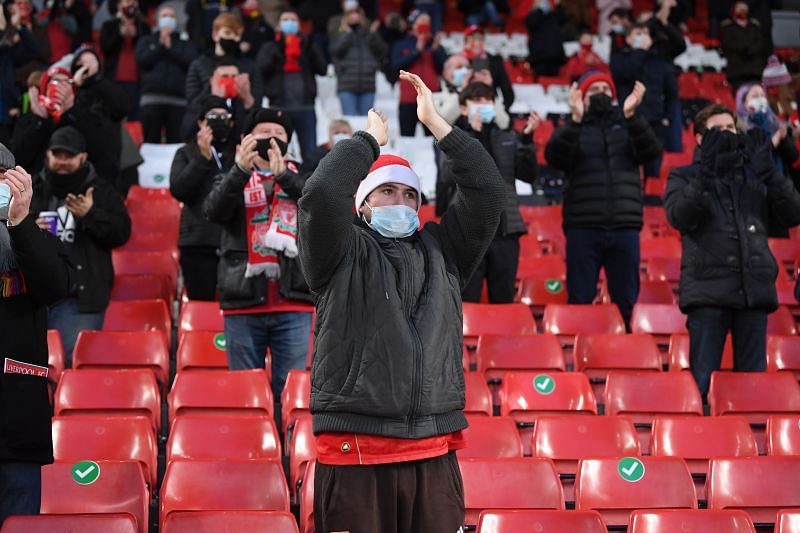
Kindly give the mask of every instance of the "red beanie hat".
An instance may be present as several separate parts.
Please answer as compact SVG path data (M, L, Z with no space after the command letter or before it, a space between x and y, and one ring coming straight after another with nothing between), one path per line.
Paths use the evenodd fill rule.
M369 172L365 178L360 183L355 196L355 207L357 211L370 193L381 185L388 183L397 183L405 185L414 189L420 194L420 180L416 173L412 170L409 162L405 159L396 155L387 154L380 155L370 168Z
M591 85L597 82L606 82L610 86L612 93L612 99L616 99L616 89L612 77L606 72L594 70L586 73L578 80L579 89L584 95Z

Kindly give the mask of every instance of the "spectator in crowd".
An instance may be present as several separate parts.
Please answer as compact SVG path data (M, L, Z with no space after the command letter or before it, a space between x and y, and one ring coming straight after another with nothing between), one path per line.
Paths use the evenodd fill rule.
M137 43L136 52L136 60L140 69L142 84L141 112L144 138L145 143L160 143L163 135L167 143L178 143L181 139L180 131L187 105L185 94L187 73L190 65L197 55L193 43L180 39L180 34L177 30L177 15L174 7L165 4L159 9L155 26L150 34L142 36Z
M82 329L97 330L102 328L106 308L110 299L114 278L111 250L128 242L131 232L131 221L121 196L112 186L108 178L101 178L88 159L85 139L77 129L68 126L56 130L51 137L46 153L47 161L45 169L34 177L31 211L39 215L36 222L42 230L56 234L67 248L73 280L68 297L49 307L48 328L58 330L62 337L67 367L71 366L72 352L79 333Z
M269 100L270 106L280 108L296 130L303 158L308 157L316 147L316 116L314 105L317 89L315 75L324 75L327 69L327 65L323 55L310 37L302 34L300 30L298 13L291 11L284 11L280 16L278 33L274 41L266 43L259 52L256 61L256 69L264 85L264 91Z
M720 34L720 44L727 60L726 77L735 92L743 83L757 81L759 80L766 63L763 53L763 36L760 25L756 20L750 18L748 3L739 1L734 4L731 18L726 19L721 23Z
M587 72L595 70L605 72L609 72L609 67L592 48L593 44L592 35L589 31L582 31L579 37L579 42L580 48L576 54L570 57L564 69L564 75L570 82L574 82Z
M127 95L111 80L103 76L100 60L91 45L77 49L71 64L72 75L61 67L52 67L42 77L39 88L29 89L31 112L20 117L16 124L12 143L14 152L20 162L37 173L44 167L46 147L53 132L58 126L74 126L85 138L90 161L100 177L119 187L122 120L128 112L129 106Z
M761 82L766 91L770 106L777 115L785 120L790 120L792 116L797 114L798 93L793 88L793 79L786 66L777 56L773 55L768 59L767 64L762 73Z
M560 28L567 20L567 12L560 3L549 0L535 0L535 4L526 17L525 24L528 31L529 63L537 76L558 76L560 68L564 63L566 58L563 48L563 41Z
M258 0L245 0L240 7L239 11L243 22L244 28L240 45L241 52L244 56L254 60L261 47L267 42L274 40L275 35L275 31L266 21L260 9Z
M62 255L55 237L38 229L29 213L33 190L30 176L22 167L16 166L14 156L0 143L0 287L0 351L4 358L4 372L0 374L0 389L3 399L0 405L3 421L0 431L0 527L9 515L39 515L41 495L41 466L53 462L53 446L51 434L51 412L48 383L47 306L67 296L70 280L66 257Z
M695 115L694 131L698 148L693 165L673 169L669 176L665 198L666 215L670 224L681 232L683 249L680 285L680 308L688 315L687 324L690 342L690 367L702 396L707 395L712 371L719 370L726 336L730 332L733 340L734 371L746 372L765 371L766 365L767 315L778 307L775 283L779 267L769 248L767 236L767 217L771 211L786 227L800 223L800 195L790 181L774 170L770 137L762 130L753 128L747 134L738 132L735 111L714 103Z
M181 268L189 300L214 301L216 296L218 257L221 234L221 227L206 220L203 215L203 203L211 189L216 176L229 170L233 164L236 141L234 134L234 119L224 99L211 95L204 98L196 118L199 130L195 137L175 153L170 173L170 191L177 200L183 203L181 214L179 243Z
M388 51L378 32L379 22L377 21L368 26L361 10L356 3L355 9L346 11L336 32L331 36L330 49L337 77L337 91L343 115L365 115L374 104L375 96L375 73L379 70Z
M708 36L712 38L718 38L721 24L722 21L729 17L734 0L708 0Z
M561 0L561 4L565 7L571 20L574 21L575 27L579 35L583 31L589 30L593 25L594 21L592 17L591 8L592 0Z
M255 75L255 64L251 59L241 56L241 42L244 26L240 17L233 13L223 13L214 19L211 37L214 44L213 50L197 57L190 65L186 80L186 98L189 105L197 103L211 93L213 87L208 83L220 61L232 62L239 68L233 86L228 85L228 90L237 94L248 92L252 94L255 101L260 104L263 93L261 80L261 76ZM193 124L197 115L190 112L190 120Z
M657 12L647 11L641 12L638 21L642 23L646 24L653 43L652 45L656 52L665 60L672 63L674 59L686 50L686 45L683 35L679 29L669 22L670 11L677 5L676 0L664 0Z
M291 2L301 20L311 20L312 26L312 31L309 37L311 42L315 44L322 55L326 64L331 62L329 50L329 36L332 32L330 27L331 21L342 14L342 3L338 0L330 0L323 2L316 0L298 0L295 2ZM291 8L288 1L281 9L279 15ZM274 26L279 30L279 19Z
M416 10L427 13L431 19L431 31L434 35L443 29L444 14L446 7L445 0L403 0L402 11L407 15Z
M450 124L454 124L461 115L459 99L459 93L472 82L479 82L494 86L491 74L487 69L473 71L470 62L464 54L453 54L445 61L440 85L441 91L434 93L434 100L439 114ZM494 124L501 129L508 129L510 122L510 117L502 101L495 98L494 103L495 113Z
M611 54L618 52L627 46L626 37L628 29L632 22L629 9L617 8L612 11L608 18L610 25L610 29L608 34L611 39Z
M596 0L596 5L598 13L598 18L597 35L606 35L610 33L625 35L625 28L615 26L623 24L623 19L629 19L629 14L632 7L632 0Z
M635 112L645 97L645 86L637 81L632 92L624 101L622 109L616 105L616 90L610 75L600 72L589 72L571 86L569 94L570 120L555 131L547 145L545 153L548 164L565 173L564 190L563 222L566 244L568 302L574 304L591 304L596 296L600 268L605 269L611 299L618 307L625 322L629 326L633 306L638 298L640 257L639 236L643 221L643 198L639 167L657 158L661 152L660 143L645 119Z
M33 37L36 44L37 52L25 62L15 67L15 80L19 88L24 87L28 76L33 72L46 70L51 56L49 39L46 27L40 24L36 18L36 10L30 0L15 0L8 4L11 26L15 28L27 30Z
M7 142L11 135L13 119L21 113L18 105L19 93L15 80L15 68L18 67L36 57L38 50L36 42L32 34L24 27L19 24L19 17L7 21L4 7L0 4L0 143Z
M633 92L637 81L641 81L647 89L640 111L641 116L647 121L663 146L667 145L669 138L669 126L678 98L677 81L672 64L664 59L655 49L647 25L640 23L635 23L630 27L626 40L629 46L611 57L611 69L616 87L620 105ZM660 155L644 166L645 177L659 177L662 158Z
M49 41L51 54L48 64L58 60L67 54L75 50L83 44L92 41L92 17L85 2L78 0L53 0L52 4L47 2L44 9L38 12L36 22L46 27Z
M513 88L501 56L487 53L485 49L485 32L481 26L470 26L464 31L465 41L463 54L470 60L471 67L474 72L488 70L491 76L492 83L488 83L495 91L500 93L502 97L502 103L508 111L513 104L515 97Z
M490 303L512 303L516 294L515 285L520 250L519 237L528 233L519 210L515 183L517 179L530 183L537 177L537 159L532 134L541 121L538 115L532 113L521 135L509 130L503 130L495 125L495 94L492 88L482 82L473 82L460 93L460 116L455 125L477 139L494 160L505 184L505 208L501 214L499 227L485 255L462 292L463 301L480 302L484 279L487 284ZM444 195L440 196L437 182L437 203L443 203L445 208L456 194L457 181L453 175L453 162L444 157L439 174Z
M500 13L509 13L509 8L506 0L458 0L458 8L465 14L465 26L483 26L492 23L500 32L504 31L504 23L500 17Z
M301 173L305 175L310 176L316 169L320 162L338 142L353 137L353 132L352 127L348 121L343 119L336 119L329 122L328 133L328 140L316 149L307 160L304 160L301 166Z
M367 129L336 145L307 183L300 203L300 255L304 273L317 300L317 332L314 350L311 406L317 453L314 493L314 518L318 531L398 531L398 524L412 524L402 530L457 532L465 522L462 482L454 450L463 447L465 391L461 365L462 337L460 288L464 286L494 237L505 201L503 181L493 160L479 142L437 115L431 92L418 76L401 71L400 79L412 83L418 95L418 118L436 137L458 184L456 196L441 224L428 223L419 233L420 180L404 158L378 154L388 140L386 118L371 110Z
M394 12L388 12L385 16L378 30L382 39L386 43L387 48L390 52L384 60L381 70L389 83L393 85L398 80L398 70L393 68L392 61L391 52L397 42L405 38L408 28L408 24L405 18Z
M197 50L206 53L213 52L216 47L217 41L213 38L214 26L218 16L227 12L229 7L228 0L187 0L185 4L185 12L187 16L186 28L190 38Z
M441 72L447 56L445 51L441 45L442 34L436 34L432 36L430 18L427 13L415 11L408 17L411 30L403 39L395 43L392 52L392 66L395 71L404 70L413 70L433 92L438 92L440 88L438 76ZM413 87L408 84L401 84L398 114L401 136L414 136L418 119L416 111L416 93ZM426 129L426 135L431 134Z
M284 160L293 129L287 114L274 108L255 108L247 116L242 126L242 139L236 151L235 163L228 171L218 174L203 204L204 215L209 221L222 225L218 284L224 318L229 367L233 370L264 368L267 347L272 355L272 391L275 398L279 398L289 369L305 369L311 328L310 297L297 261L297 199L301 196L305 180L295 162Z

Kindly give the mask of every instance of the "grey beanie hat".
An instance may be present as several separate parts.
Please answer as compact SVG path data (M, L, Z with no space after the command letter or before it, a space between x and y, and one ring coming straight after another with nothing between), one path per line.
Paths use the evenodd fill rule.
M6 146L0 143L0 168L7 169L11 169L15 168L16 164L14 155L11 152Z

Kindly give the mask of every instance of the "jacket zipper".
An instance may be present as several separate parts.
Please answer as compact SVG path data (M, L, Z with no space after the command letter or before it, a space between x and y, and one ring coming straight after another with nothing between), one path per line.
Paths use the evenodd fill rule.
M395 244L402 255L404 264L409 267L404 269L407 273L403 284L404 308L404 314L409 326L411 332L414 345L414 350L412 362L412 384L411 401L409 410L407 423L410 437L415 434L415 429L412 422L413 416L418 410L421 399L421 382L422 378L421 359L422 350L421 341L418 333L411 319L411 299L413 286L411 262L406 252L400 244L395 240Z

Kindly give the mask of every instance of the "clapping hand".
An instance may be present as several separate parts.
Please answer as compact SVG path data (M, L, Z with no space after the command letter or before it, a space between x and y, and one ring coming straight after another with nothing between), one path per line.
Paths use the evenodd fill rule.
M570 108L573 122L580 123L584 114L585 107L584 109L583 93L579 88L577 83L573 83L570 87L568 95L568 104Z
M373 136L380 146L385 146L388 141L388 117L379 110L374 108L369 110L367 118L368 124L366 132Z
M532 134L540 125L542 121L541 117L538 113L534 111L528 117L527 122L523 130L523 134L527 136Z
M631 118L634 114L636 110L642 102L646 91L644 84L639 81L636 81L632 92L625 100L623 106L623 111L625 118Z
M402 70L400 70L399 80L411 83L417 94L417 115L420 122L429 129L436 139L440 140L450 132L452 128L437 111L432 92L418 75Z
M85 194L75 195L71 193L66 196L65 201L66 207L76 218L81 219L85 217L93 207L93 187L89 187Z

